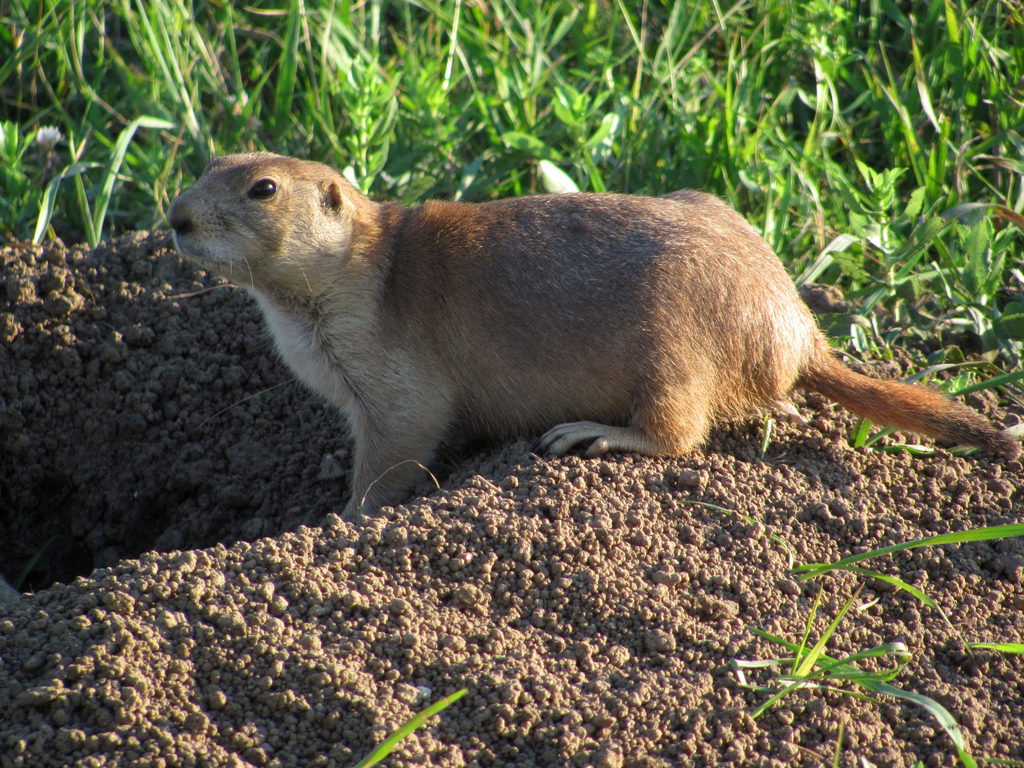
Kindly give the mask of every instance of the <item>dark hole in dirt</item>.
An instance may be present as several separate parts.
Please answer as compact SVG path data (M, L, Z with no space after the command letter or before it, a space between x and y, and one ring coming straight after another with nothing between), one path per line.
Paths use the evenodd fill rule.
M343 421L296 385L276 358L255 308L246 296L204 275L171 249L166 236L137 234L91 250L58 246L3 249L3 278L0 293L0 540L6 542L1 572L12 582L33 562L19 588L37 589L150 550L202 547L284 531L343 508L348 464Z

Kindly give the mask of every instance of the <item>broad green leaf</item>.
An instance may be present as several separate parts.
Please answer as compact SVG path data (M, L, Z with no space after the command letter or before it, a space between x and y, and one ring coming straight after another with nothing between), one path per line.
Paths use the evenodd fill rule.
M525 153L538 158L558 160L558 153L537 137L520 131L509 131L501 134L501 140L508 148Z

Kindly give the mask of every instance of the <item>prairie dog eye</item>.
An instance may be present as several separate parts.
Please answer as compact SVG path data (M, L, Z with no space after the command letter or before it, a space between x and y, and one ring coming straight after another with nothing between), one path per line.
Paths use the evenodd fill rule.
M252 199L261 200L265 200L274 196L277 191L277 186L275 181L270 178L262 178L253 183L247 192L247 196Z

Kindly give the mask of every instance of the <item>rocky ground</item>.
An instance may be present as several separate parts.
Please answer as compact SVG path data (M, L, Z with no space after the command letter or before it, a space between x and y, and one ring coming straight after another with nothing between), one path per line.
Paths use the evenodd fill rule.
M932 534L1024 520L1022 464L939 452L930 458L853 449L845 441L853 418L813 396L800 403L809 426L779 425L762 457L760 423L718 431L702 454L677 459L546 457L533 453L535 435L499 446L450 448L437 472L440 488L424 483L415 499L357 527L341 520L349 462L341 420L294 383L275 357L249 298L195 270L170 249L164 235L136 235L97 248L9 248L0 250L0 567L29 594L0 594L0 766L349 766L426 704L465 686L470 693L403 743L391 766L574 766L650 768L679 765L822 765L839 753L839 765L953 765L957 757L950 738L923 708L889 698L874 703L836 692L804 690L754 721L750 710L769 695L743 687L730 661L776 658L785 652L750 631L760 627L798 642L818 592L822 593L815 638L859 583L848 574L800 582L788 570L793 563L818 562ZM826 651L835 657L899 639L914 657L893 684L933 698L954 715L974 756L1024 761L1024 667L1020 656L965 649L964 641L1024 642L1024 538L904 551L869 564L927 591L957 628L905 592L871 578ZM1020 419L985 396L967 401L1007 425Z

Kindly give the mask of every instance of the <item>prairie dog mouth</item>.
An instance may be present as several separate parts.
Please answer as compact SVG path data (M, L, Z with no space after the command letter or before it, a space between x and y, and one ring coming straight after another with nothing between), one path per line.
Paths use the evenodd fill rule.
M180 235L177 231L172 231L172 239L175 249L190 256L191 254L184 242L184 237Z
M197 261L209 263L230 263L232 259L231 254L215 248L211 248L188 234L183 234L176 231L173 234L173 242L176 250Z

